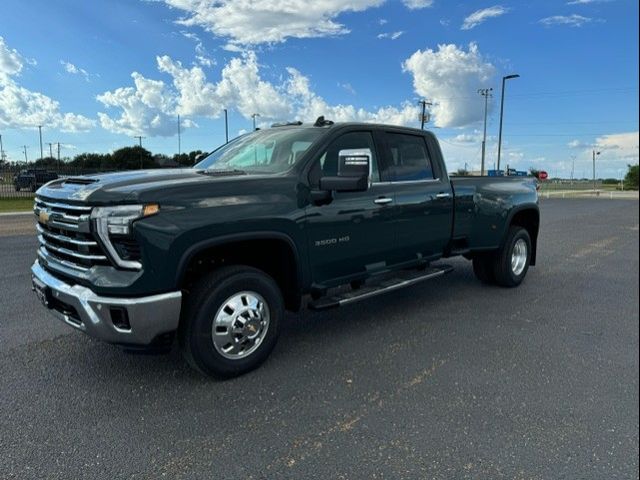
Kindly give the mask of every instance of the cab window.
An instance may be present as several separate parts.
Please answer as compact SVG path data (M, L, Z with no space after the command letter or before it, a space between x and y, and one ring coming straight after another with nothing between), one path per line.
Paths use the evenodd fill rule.
M368 148L372 152L371 173L371 181L376 182L380 181L380 176L377 156L373 136L371 132L364 131L360 132L352 132L346 133L335 139L321 155L312 167L310 175L310 183L315 186L319 185L319 180L321 176L336 176L338 173L338 156L340 151L346 149L355 149Z
M390 168L393 181L410 181L434 179L432 162L426 146L425 140L422 136L387 132L386 135L387 143L390 155Z

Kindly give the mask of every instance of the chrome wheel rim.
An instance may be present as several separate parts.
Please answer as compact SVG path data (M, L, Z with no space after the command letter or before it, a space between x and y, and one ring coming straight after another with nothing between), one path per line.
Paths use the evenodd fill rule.
M526 265L527 257L527 245L526 241L521 238L516 241L516 242L513 248L512 253L511 264L512 272L518 277L524 270Z
M225 358L235 360L247 357L257 350L265 338L269 326L270 316L268 305L262 296L255 292L249 291L243 291L233 295L226 300L217 311L212 327L212 339L216 351Z

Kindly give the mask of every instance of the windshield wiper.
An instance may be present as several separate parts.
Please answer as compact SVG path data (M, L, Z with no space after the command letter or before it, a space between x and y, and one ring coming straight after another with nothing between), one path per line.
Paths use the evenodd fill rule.
M216 176L225 176L242 175L246 175L246 172L242 170L236 169L225 170L219 169L206 169L204 170L200 170L198 173L205 175Z

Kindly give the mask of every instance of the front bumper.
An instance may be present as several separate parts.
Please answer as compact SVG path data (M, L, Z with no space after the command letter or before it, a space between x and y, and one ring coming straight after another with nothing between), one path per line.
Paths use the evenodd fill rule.
M179 322L182 295L180 291L135 298L101 297L85 286L68 284L50 274L36 261L31 268L32 274L33 288L41 301L54 315L69 325L91 336L110 343L125 345L150 345L154 340L162 335L176 330Z

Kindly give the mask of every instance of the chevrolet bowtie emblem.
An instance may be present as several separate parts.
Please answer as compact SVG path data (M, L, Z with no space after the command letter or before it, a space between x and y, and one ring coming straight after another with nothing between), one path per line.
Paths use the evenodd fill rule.
M48 222L50 215L48 211L46 210L40 210L38 219L40 223L46 224Z

